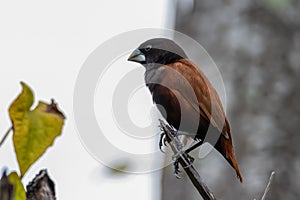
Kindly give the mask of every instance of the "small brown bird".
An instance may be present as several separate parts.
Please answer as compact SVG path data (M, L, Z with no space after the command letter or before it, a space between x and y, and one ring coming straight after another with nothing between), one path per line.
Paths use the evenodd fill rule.
M214 146L235 170L240 182L244 182L236 160L233 147L229 124L224 112L220 99L215 89L201 70L189 60L187 56L181 47L171 40L164 38L155 38L147 41L140 45L130 56L128 60L140 63L146 68L145 79L146 85L149 89L152 95L154 102L159 105L158 108L169 124L175 128L196 140L202 141L212 136L216 140L205 140Z

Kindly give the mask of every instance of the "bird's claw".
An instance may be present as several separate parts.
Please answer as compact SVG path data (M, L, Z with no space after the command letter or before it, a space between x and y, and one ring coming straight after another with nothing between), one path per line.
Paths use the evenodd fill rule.
M179 169L179 165L178 160L175 160L173 165L174 167L174 175L177 179L181 179L181 176L180 178L179 174L181 171Z
M187 153L186 154L189 164L186 166L184 167L187 168L188 168L193 165L195 159Z
M184 155L187 157L188 165L184 167L189 167L193 164L194 160L194 158L188 154L188 152L181 150L183 149L182 145L178 145L177 148L178 148L178 152L172 156L172 160L174 160L173 167L174 165L174 174L176 178L180 179L179 173L181 172L179 169L179 163L178 159L183 155ZM180 131L177 130L170 126L165 126L165 127L169 133L171 133L174 138L178 140L177 136L180 135L188 135L187 133ZM161 131L163 131L160 136L159 145L160 151L164 152L162 149L163 146L166 146L167 139L166 138L166 134L161 126Z
M167 144L166 133L165 133L163 128L161 126L161 129L160 129L162 132L160 136L159 143L159 148L161 152L165 153L162 149L163 146L167 146ZM177 134L177 131L172 128L171 127L167 125L166 127L168 130L173 136L174 138Z
M183 168L188 168L193 165L195 159L187 153L185 151L181 151L176 154L172 156L172 158L174 161L173 165L174 167L174 174L176 178L180 179L179 173L182 172L179 169L179 163L178 159L181 155L185 154L187 158L188 164L188 165Z
M164 146L166 146L166 142L165 133L163 133L165 132L161 133L159 143L159 148L161 152L165 153L162 148Z

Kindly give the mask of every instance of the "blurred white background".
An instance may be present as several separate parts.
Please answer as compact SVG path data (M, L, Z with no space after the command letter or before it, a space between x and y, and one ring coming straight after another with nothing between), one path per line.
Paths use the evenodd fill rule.
M21 90L20 81L24 81L34 90L36 100L49 101L51 97L57 101L67 117L62 136L58 137L53 145L29 170L22 181L26 184L31 180L40 169L47 168L51 178L55 180L57 199L92 199L105 197L111 199L159 199L160 183L159 174L125 175L114 178L108 176L102 166L89 155L82 145L76 131L73 116L72 98L76 78L82 64L91 52L104 41L120 33L140 28L169 28L173 26L174 1L162 1L158 0L148 1L144 0L110 1L22 1L0 1L0 89L1 93L0 104L0 137L4 134L11 124L8 115L8 107L13 100ZM17 164L11 141L11 135L0 149L0 169L6 167L10 170L17 169Z

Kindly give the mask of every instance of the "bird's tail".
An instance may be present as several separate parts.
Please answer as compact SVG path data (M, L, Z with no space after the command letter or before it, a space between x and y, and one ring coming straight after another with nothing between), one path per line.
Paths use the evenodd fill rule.
M231 166L235 169L237 176L241 183L243 183L243 179L239 168L238 165L237 161L235 157L234 151L232 143L231 138L227 139L221 135L216 145L215 146L216 149L221 153Z

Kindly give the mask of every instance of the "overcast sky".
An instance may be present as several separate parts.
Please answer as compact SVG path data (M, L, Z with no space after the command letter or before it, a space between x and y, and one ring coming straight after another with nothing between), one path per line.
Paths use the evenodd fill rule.
M158 0L148 1L144 0L110 1L22 1L0 1L0 89L1 93L0 104L0 135L4 134L11 124L7 112L9 105L21 90L20 81L25 81L34 91L36 100L49 101L51 97L57 101L67 117L62 136L56 139L54 146L48 149L45 155L36 162L29 170L23 180L26 185L40 169L47 168L50 175L55 181L58 199L98 199L104 196L114 199L120 198L127 199L157 199L159 194L152 191L159 189L159 180L150 174L138 175L127 175L121 178L113 178L106 176L104 171L100 165L85 149L81 143L75 127L73 116L73 94L76 78L82 65L87 58L100 44L114 36L124 32L140 28L172 28L172 3ZM0 150L0 169L5 166L12 170L17 169L17 165L10 136ZM135 111L129 111L135 117ZM142 120L136 118L137 123ZM137 100L141 97L137 95ZM158 184L153 184L156 180Z

